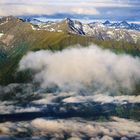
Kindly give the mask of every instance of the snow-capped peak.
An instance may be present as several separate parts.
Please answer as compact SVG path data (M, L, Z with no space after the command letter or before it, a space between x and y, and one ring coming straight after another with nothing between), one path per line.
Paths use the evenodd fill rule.
M107 25L111 24L112 23L108 20L107 20L102 24Z
M140 42L140 25L132 23L128 23L127 21L117 22L112 22L108 21L108 20L103 23L104 22L94 22L87 24L88 23L83 23L77 20L73 20L69 18L66 18L60 21L50 21L44 22L40 21L37 19L31 18L33 19L24 20L36 25L36 30L47 30L51 32L68 32L74 34L86 36L95 37L95 38L104 40L109 39L118 41L120 40L124 40L126 41L135 43Z

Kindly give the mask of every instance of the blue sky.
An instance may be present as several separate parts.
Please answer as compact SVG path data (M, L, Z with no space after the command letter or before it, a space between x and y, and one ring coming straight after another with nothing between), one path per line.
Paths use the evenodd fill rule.
M58 18L61 16L62 18L69 17L82 18L86 19L90 19L107 20L105 19L112 20L121 20L136 21L140 21L140 0L0 0L0 16L5 16L12 15L16 16L29 15L48 15L48 17L53 17Z

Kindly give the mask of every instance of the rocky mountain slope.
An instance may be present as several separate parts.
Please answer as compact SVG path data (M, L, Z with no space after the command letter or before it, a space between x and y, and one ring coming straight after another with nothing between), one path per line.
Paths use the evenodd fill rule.
M125 20L120 22L112 22L108 20L104 21L106 22L100 22L102 24L108 27L116 28L117 30L117 28L120 29L125 29L136 30L140 31L140 24L132 23L129 22L129 23L126 21ZM27 22L28 22L38 25L42 23L45 23L47 19L48 18L45 18L41 19L40 17L28 16L27 17L25 16L23 17L19 17L22 19ZM99 23L99 22L92 22L92 24ZM69 19L68 17L67 19Z
M80 21L72 20L68 18L67 19L60 21L54 21L56 22L50 21L46 22L42 22L38 20L25 20L37 25L37 26L34 27L35 30L47 30L53 32L66 32L66 31L74 34L81 35L89 36L97 38L97 39L108 40L112 39L117 41L124 40L126 41L135 43L140 42L140 25L134 24L129 24L125 21L118 23L111 23L108 21L107 21L104 23L97 22L86 24L81 23Z
M119 28L117 29L123 29L136 30L140 31L140 25L139 24L131 23L125 22L127 21L117 22L111 23L111 22L107 20L108 21L106 21L102 24L108 27L117 28L115 29Z
M74 21L70 19L65 19L61 21L55 22L45 22L47 23L37 21L39 24L33 24L26 20L20 19L10 16L8 17L4 17L0 19L0 76L0 84L6 84L12 82L22 82L28 79L23 73L17 76L17 70L18 64L23 55L30 51L36 51L41 49L60 50L72 45L79 44L83 46L86 46L92 43L96 44L104 48L108 48L118 53L122 52L123 53L127 53L138 56L140 55L140 46L139 44L140 32L135 30L119 29L110 28L98 23L84 24L78 21Z

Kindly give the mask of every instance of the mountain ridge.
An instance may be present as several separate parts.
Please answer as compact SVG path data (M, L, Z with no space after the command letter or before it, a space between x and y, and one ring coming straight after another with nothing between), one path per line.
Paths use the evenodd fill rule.
M104 22L100 22L96 21L92 22L87 22L87 24L102 23L104 25L110 26L110 27L118 29L125 29L136 30L140 31L140 24L132 23L134 22L130 23L125 20L123 21L117 21L115 22L107 20ZM38 24L40 22L41 23L45 23L52 20L47 19L49 20L46 21L45 19L45 21L37 19L39 18L29 17L21 17L21 19L24 19L22 20L27 21L33 23L33 21L38 21ZM67 19L72 20L74 19L68 18L64 18ZM56 20L56 21L60 21L64 19L58 19L60 20ZM80 19L78 21L82 23Z
M77 20L73 20L69 18L65 18L65 19L58 21L51 21L43 22L38 20L36 21L35 19L28 21L33 24L34 28L34 30L46 30L52 32L68 32L73 34L87 36L94 37L98 39L105 40L111 40L111 39L119 41L122 40L135 43L140 42L140 25L136 24L130 24L125 21L114 23L109 22L111 21L107 21L103 23L99 22L87 23L89 24L83 23Z
M130 42L137 43L137 42L140 43L140 25L131 23L132 24L130 24L125 21L120 22L112 23L109 21L108 20L103 23L99 22L87 23L83 23L77 20L73 20L69 18L66 18L62 20L58 21L51 21L43 22L37 19L29 19L31 18L20 19L15 17L9 16L8 17L4 17L0 19L0 25L1 25L11 20L20 22L21 21L30 24L33 30L46 30L50 32L63 32L72 33L72 34L88 36L97 38L98 39L106 40L111 39L118 41L123 40ZM2 36L2 33L1 34Z
M17 75L18 64L21 59L27 52L32 51L36 51L44 49L44 50L59 51L60 51L70 46L76 46L74 45L79 44L84 47L85 47L93 43L105 49L109 49L117 53L127 53L136 56L140 56L140 46L139 42L134 43L136 42L130 40L130 42L129 42L125 39L120 40L116 40L116 38L103 38L102 36L106 31L103 32L100 28L100 24L96 27L95 32L96 30L95 35L99 35L100 36L87 35L83 32L80 31L83 30L83 25L78 21L74 21L70 19L65 19L59 22L52 22L42 23L39 28L39 26L28 22L18 18L12 17L5 17L1 19L0 20L0 68L1 66L0 73L0 84L8 84L12 82L24 82L28 80L27 75L29 74L28 70L27 72L19 73ZM136 31L130 31L133 32L131 33L136 32L140 33L140 32ZM120 31L123 33L124 29ZM84 32L86 29L84 26ZM51 29L53 26L53 30ZM126 29L125 32L127 33ZM102 32L103 34L100 33Z

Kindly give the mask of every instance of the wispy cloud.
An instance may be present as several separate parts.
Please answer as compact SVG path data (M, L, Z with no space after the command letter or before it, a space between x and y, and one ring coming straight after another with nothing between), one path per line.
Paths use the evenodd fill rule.
M73 5L73 3L65 2L61 1L57 3L55 2L57 1L46 1L42 0L38 2L39 1L28 0L30 1L23 1L25 0L19 1L21 2L15 0L11 2L12 1L8 1L10 0L2 1L4 0L0 1L0 16L13 15L22 15L39 14L44 14L49 15L59 13L66 13L77 14L98 15L99 13L99 12L96 8L92 7L88 8L86 6L82 5L79 6L77 2Z
M129 19L134 20L134 16L135 18L135 20L140 18L139 14L140 12L139 8L140 2L139 0L132 0L134 1L128 0L81 0L66 0L68 1L62 0L39 0L41 1L33 0L11 0L0 0L0 16L15 15L17 16L22 15L42 15L40 14L46 15L63 14L67 14L76 15L74 14L81 15L92 15L94 19L95 18L100 18L100 19L104 17L116 18L119 19L120 15L122 17L124 17L124 19Z

